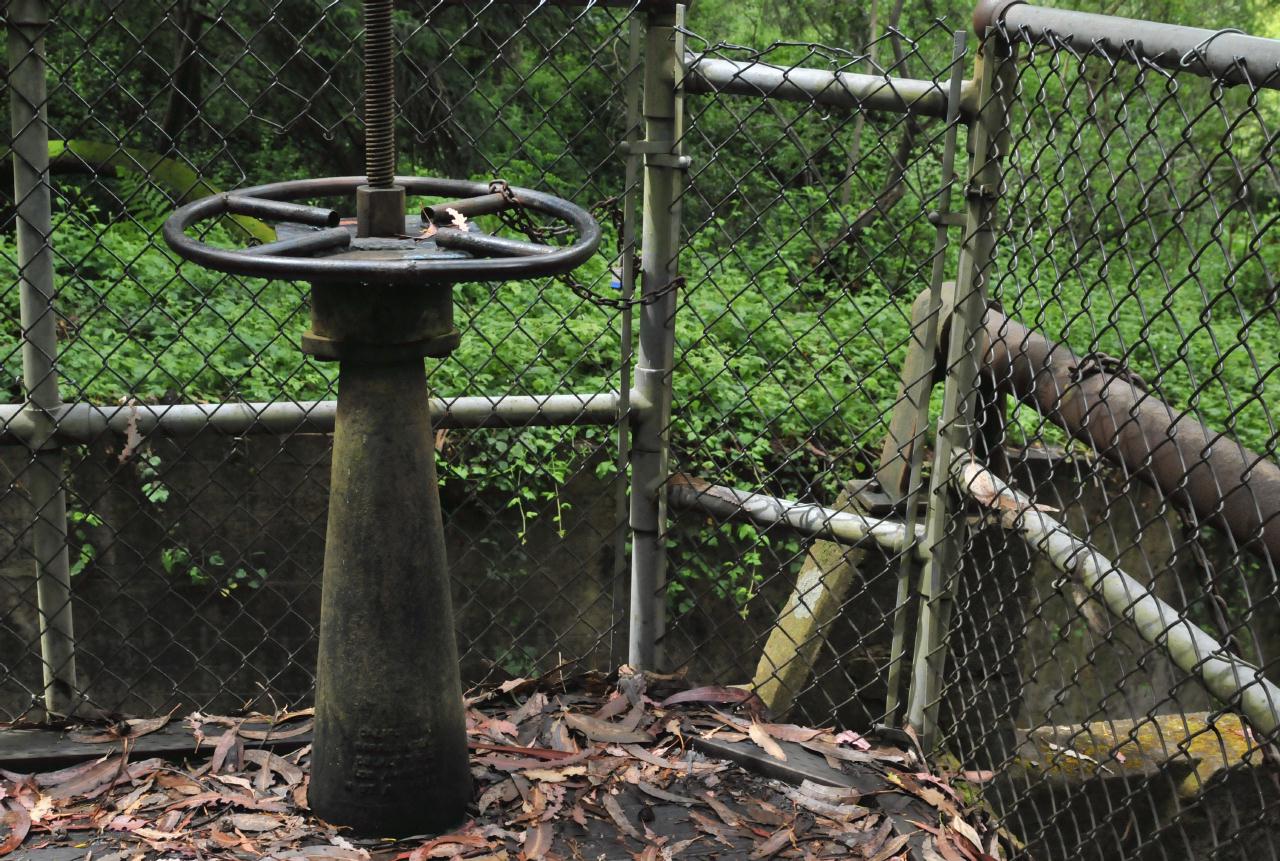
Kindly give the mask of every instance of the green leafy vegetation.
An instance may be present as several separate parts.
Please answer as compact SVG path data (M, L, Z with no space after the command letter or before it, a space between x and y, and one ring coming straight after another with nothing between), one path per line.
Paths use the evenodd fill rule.
M145 43L152 63L131 62L153 9L84 4L75 26L51 34L54 126L76 145L58 145L59 175L55 234L61 372L73 397L98 402L325 399L333 396L336 369L301 357L296 342L307 321L305 286L225 277L176 260L159 239L159 226L177 201L209 190L302 176L357 173L359 169L357 8L288 2L228 5L214 22L193 2L172 3L164 15L197 33L201 67L166 68L178 27ZM942 182L940 124L923 120L908 151L899 197L847 241L837 242L890 177L906 128L898 117L856 116L800 105L690 96L687 150L696 161L685 205L684 290L677 326L675 465L716 480L831 504L842 482L872 469L906 347L909 303L928 283L935 237L926 215ZM1258 239L1280 215L1276 191L1238 180L1235 163L1255 172L1275 158L1276 98L1214 92L1199 80L1171 83L1124 69L1084 111L1089 69L1031 64L1020 78L1021 103L1042 109L1019 114L992 292L1009 314L1084 353L1104 351L1122 358L1166 399L1259 450L1275 449L1273 404L1280 403L1280 324L1266 280L1280 270L1280 245ZM598 205L622 189L625 166L614 145L626 135L627 23L623 12L543 10L510 40L511 21L451 6L398 12L405 59L402 171L508 179ZM462 346L430 374L441 395L603 391L618 386L621 315L587 303L559 282L456 287ZM946 75L953 27L967 26L968 4L871 4L699 0L690 11L691 46L781 44L762 59L835 68L866 68L868 60L817 45L865 45L872 21L921 38L877 41L877 63L919 78ZM462 435L440 464L443 481L504 494L524 533L533 517L566 515L558 489L612 431L584 428ZM673 535L672 607L683 611L704 588L744 609L761 587L762 571L801 548L744 526L681 523ZM1267 32L1278 16L1266 4L1235 0L1212 11L1172 0L1159 8L1127 0L1105 12ZM255 588L266 573L172 544L161 561L168 574L225 589ZM614 219L603 217L606 249L575 276L588 288L608 296L621 245ZM8 290L0 306L10 323L0 338L11 380L18 358L17 291ZM146 452L135 462L147 501L163 507L168 492ZM1021 440L1062 440L1034 411L1013 413ZM1140 94L1177 102L1136 144L1122 137L1154 113ZM0 280L16 284L14 237L0 235ZM207 241L243 245L243 224L214 224ZM843 190L856 135L858 173ZM608 458L594 463L601 478L615 469ZM709 563L698 550L731 547ZM945 268L956 271L954 241ZM730 57L756 53L720 47Z

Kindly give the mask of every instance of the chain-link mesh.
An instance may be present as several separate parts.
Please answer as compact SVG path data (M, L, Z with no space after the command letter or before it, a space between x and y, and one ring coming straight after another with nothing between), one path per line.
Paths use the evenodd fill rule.
M673 470L713 484L838 509L860 505L856 495L879 465L891 413L904 399L898 379L911 336L911 302L930 282L937 229L929 218L943 194L939 160L948 126L941 118L870 110L857 104L835 109L814 96L798 102L770 99L774 88L761 86L755 98L720 93L687 96L685 146L693 160L684 200L683 295L677 318L677 363L674 374ZM805 717L864 726L883 717L901 552L866 542L851 546L823 543L810 548L788 529L692 513L672 523L667 659L674 665L688 663L696 672L770 688L773 705L798 698ZM868 75L890 88L890 76L932 80L939 98L945 97L951 71L952 30L940 22L914 39L889 32L859 53L784 42L759 52L689 37L691 79L718 62L734 63L733 79L749 82L759 70L774 70L783 84L807 70ZM822 601L825 624L807 628L806 608ZM796 607L800 583L814 589ZM794 652L816 650L806 661L793 659ZM778 627L780 617L800 625Z
M269 180L362 173L359 4L184 2L55 4L47 38L56 284L57 369L64 402L126 407L114 429L91 431L91 442L63 447L78 675L85 696L105 711L165 712L178 703L225 709L265 694L280 703L306 699L311 691L327 496L329 441L306 416L335 396L336 366L304 358L297 343L307 323L307 286L223 276L177 260L160 239L159 225L179 201ZM590 297L612 300L630 289L622 214L629 201L624 158L616 152L636 119L628 95L638 91L630 9L397 4L400 172L506 181L547 190L593 208L607 233L601 255L575 275ZM625 660L625 592L616 428L440 429L436 438L466 682L501 672L523 674L569 657L608 667ZM463 344L452 358L429 369L436 397L609 393L624 385L619 341L624 313L551 281L465 285L454 291ZM28 450L5 445L0 628L5 718L25 714L42 689L35 570L27 483L36 462ZM198 424L177 435L124 427L130 408L217 402L305 406L284 433L227 433ZM4 365L10 402L22 402L17 288L5 291ZM0 260L6 285L18 280L12 195L5 198ZM269 225L245 220L209 237L239 246L272 238Z
M1128 42L1095 40L1087 52L1068 34L1010 28L999 36L1015 47L994 85L1010 108L991 156L1003 169L994 257L981 265L993 305L984 328L993 345L987 358L1003 403L984 413L984 435L1001 440L989 466L1132 579L1117 599L1091 573L1078 554L1051 565L1042 542L1023 539L1009 511L972 521L980 506L957 507L947 531L963 543L944 696L945 747L968 767L995 771L983 794L1030 857L1275 858L1280 850L1280 798L1274 744L1258 721L1241 722L1249 704L1233 697L1225 705L1197 678L1225 654L1249 662L1234 684L1266 696L1258 677L1278 678L1277 485L1280 324L1275 283L1280 264L1274 235L1280 199L1275 152L1280 70L1244 61L1207 79L1178 68L1196 65L1205 46L1159 66ZM1186 634L1185 619L1221 644L1222 653L1198 648L1181 670L1173 656ZM1148 592L1166 603L1163 616L1142 635L1133 623ZM1223 79L1243 73L1246 83L1230 87ZM969 473L976 496L983 478Z
M642 141L643 8L398 3L400 172L491 179L544 189L589 206L605 228L603 252L569 278L455 289L463 346L429 376L440 397L631 391L633 308L677 294L672 404L663 666L700 679L752 684L776 712L817 724L898 724L941 704L933 742L1026 857L1277 857L1280 792L1274 756L1243 699L1225 706L1198 680L1213 654L1180 668L1174 641L1184 619L1271 678L1280 677L1280 594L1264 491L1278 457L1280 322L1277 294L1276 72L1244 62L1212 79L1143 58L1139 44L1005 31L1015 53L984 79L949 19L909 36L894 27L857 52L792 41L748 50L684 29L682 141ZM57 567L58 486L64 489L79 696L106 710L151 714L182 704L222 710L258 697L288 704L311 696L336 368L301 357L296 341L308 318L306 286L214 275L168 253L158 227L177 202L256 182L361 172L360 23L356 4L145 2L61 5L47 30L56 299L34 314L56 322L56 345L42 360L33 320L20 320L17 239L24 199L3 199L4 343L6 489L0 497L0 717L25 716L43 692L36 568ZM609 669L627 658L626 419L621 427L438 429L436 439L465 681L535 672L571 659ZM961 409L945 431L975 427L949 494L931 455L943 399L948 341L960 325L952 283L986 291L988 350L972 339L961 361L982 362L976 424ZM683 171L680 213L679 278L638 298L640 173L649 160ZM32 452L40 415L21 410L51 359L64 402L116 409L106 428L85 412L62 412L61 448ZM149 418L197 402L287 407L297 421L240 427ZM1081 544L1055 562L1025 525L1039 516L1060 520ZM237 245L273 238L268 224L227 220L209 238ZM950 592L931 596L925 549L936 539L956 549L955 569L933 573ZM1155 628L1132 624L1146 594L1161 598L1166 615ZM1131 578L1129 603L1104 589L1113 570ZM547 240L539 224L508 219L503 230ZM793 501L804 529L770 522ZM998 188L971 180L989 164L1004 172ZM9 57L10 89L33 52ZM915 638L937 618L946 636ZM1203 424L1199 448L1176 443ZM940 693L920 681L941 665ZM763 499L773 516L743 516ZM1197 73L1201 45L1181 59Z

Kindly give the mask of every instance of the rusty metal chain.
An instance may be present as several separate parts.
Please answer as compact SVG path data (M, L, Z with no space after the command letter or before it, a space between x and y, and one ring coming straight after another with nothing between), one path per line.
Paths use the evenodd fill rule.
M533 242L544 244L567 233L566 227L545 228L536 224L521 205L506 179L495 178L489 182L490 193L502 193L513 205L498 215L505 227L520 233ZM677 291L686 282L682 276L677 276L662 288L651 293L627 299L604 296L590 288L572 274L557 275L555 279L568 287L580 298L599 307L620 310L631 307L650 305ZM623 216L621 206L622 195L612 195L599 201L588 208L594 216L606 216L620 238L623 234ZM633 271L639 271L639 249L633 252Z

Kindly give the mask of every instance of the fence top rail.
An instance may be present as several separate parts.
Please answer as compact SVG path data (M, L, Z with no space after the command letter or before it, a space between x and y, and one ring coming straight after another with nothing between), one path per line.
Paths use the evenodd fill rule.
M756 60L742 61L719 58L703 53L690 52L685 55L686 72L682 84L689 93L719 93L777 99L849 109L890 111L943 119L947 116L948 94L943 84L933 80L921 80L883 75L775 65ZM972 103L976 97L976 88L972 81L965 81L962 101Z
M1114 58L1147 63L1174 71L1184 71L1228 84L1242 84L1257 88L1280 89L1280 40L1248 35L1232 28L1215 30L1030 5L1022 0L981 0L974 9L973 22L978 36L985 36L992 27L1009 39L1064 48L1083 55L1102 53Z

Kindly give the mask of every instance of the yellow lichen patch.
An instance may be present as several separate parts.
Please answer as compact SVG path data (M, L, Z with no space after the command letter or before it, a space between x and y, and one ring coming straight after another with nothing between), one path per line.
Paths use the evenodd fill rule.
M1161 715L1137 720L1121 719L1076 725L1044 727L1026 732L1020 765L1076 778L1102 774L1148 774L1167 769L1188 773L1179 783L1179 794L1185 797L1198 794L1218 771L1228 768L1259 763L1262 755L1241 719L1233 714L1194 713L1185 715Z

